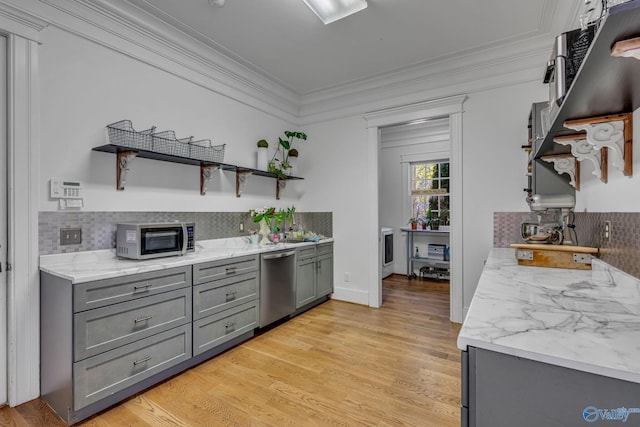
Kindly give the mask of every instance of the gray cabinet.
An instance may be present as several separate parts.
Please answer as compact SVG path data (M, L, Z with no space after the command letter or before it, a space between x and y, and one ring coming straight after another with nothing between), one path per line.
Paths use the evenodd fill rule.
M54 274L41 272L41 380L40 387L42 399L67 423L73 424L90 416L252 337L259 321L260 269L259 254L239 257L77 284ZM326 299L333 290L333 244L327 243L299 248L297 279L298 313Z
M511 427L568 426L585 425L596 421L597 414L591 408L606 410L618 408L638 408L637 398L640 394L640 384L612 378L473 347L469 347L467 351L462 352L462 392L461 425L475 427ZM640 414L630 413L627 425L640 425Z
M313 247L306 247L298 249L296 255L296 310L312 302L316 297L316 277L315 273L316 267L316 249L314 245Z
M300 309L310 304L316 303L333 292L333 243L325 243L310 247L302 247L297 250L296 289L296 309Z
M180 362L188 360L191 356L191 325L187 324L115 349L111 350L73 364L74 408L81 408L110 396L114 393L124 389L165 370Z
M317 263L316 265L317 269L316 273L317 285L317 296L322 297L333 293L333 243L327 243L325 244L319 244L317 248Z
M197 264L193 265L194 282L193 293L194 303L193 352L194 356L203 354L207 352L214 352L224 344L235 339L236 341L250 338L258 326L259 312L259 259L257 255L248 256Z
M176 268L74 285L68 280L46 273L41 273L41 373L40 387L42 398L69 424L79 421L179 371L179 365L192 357L192 319L191 266Z

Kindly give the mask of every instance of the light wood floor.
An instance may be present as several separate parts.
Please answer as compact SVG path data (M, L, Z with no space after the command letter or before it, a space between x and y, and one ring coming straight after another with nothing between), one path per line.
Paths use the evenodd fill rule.
M449 284L416 280L409 281L403 276L395 275L383 282L383 308L377 309L331 300L215 358L195 367L88 420L79 425L103 427L142 426L342 426L459 426L460 384L460 355L455 343L460 326L449 322ZM61 426L65 424L38 398L17 408L0 408L0 426Z

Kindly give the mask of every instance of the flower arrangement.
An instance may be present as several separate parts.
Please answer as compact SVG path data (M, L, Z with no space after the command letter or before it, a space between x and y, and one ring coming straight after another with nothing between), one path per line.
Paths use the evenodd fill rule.
M255 223L259 223L264 220L264 222L270 229L271 225L271 221L275 216L275 207L264 207L250 210L251 217Z

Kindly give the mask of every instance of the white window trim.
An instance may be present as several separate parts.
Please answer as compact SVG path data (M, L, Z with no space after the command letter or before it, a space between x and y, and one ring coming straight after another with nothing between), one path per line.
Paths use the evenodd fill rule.
M415 212L412 211L412 207L411 180L411 169L412 164L431 163L450 163L450 159L447 157L440 157L426 160L416 160L402 165L403 180L402 184L405 191L403 191L403 214L405 214L405 209L409 216L405 215L406 218L410 218L415 216ZM449 192L441 195L446 195L451 196Z

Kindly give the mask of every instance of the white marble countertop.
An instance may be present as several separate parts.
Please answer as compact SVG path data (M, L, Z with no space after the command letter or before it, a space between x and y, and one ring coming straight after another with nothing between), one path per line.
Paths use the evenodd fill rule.
M493 248L490 254L457 341L458 347L463 350L471 346L633 382L640 383L640 281L598 260L594 260L591 271L518 266L513 248Z
M264 245L252 245L247 236L238 238L220 239L201 241L196 242L196 251L182 256L176 256L143 260L132 260L115 257L115 249L46 255L40 256L40 270L62 278L70 280L73 284L171 268L210 261L279 250L294 249L305 246L334 242L333 238L324 239L316 243L312 242L296 243L284 243Z

